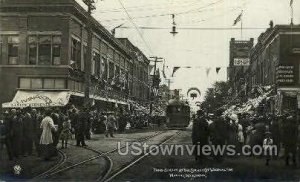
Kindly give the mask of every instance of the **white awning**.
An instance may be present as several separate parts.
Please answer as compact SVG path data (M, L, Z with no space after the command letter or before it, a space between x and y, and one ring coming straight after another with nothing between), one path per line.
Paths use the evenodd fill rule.
M122 101L121 101L114 99L109 98L101 97L97 95L91 95L90 93L90 98L93 99L101 101L109 102L114 103L125 105L129 105L129 103ZM75 92L71 92L71 96L72 95L80 97L84 97L84 94L82 93Z
M71 94L67 91L57 91L59 92L53 91L21 91L19 90L12 101L7 103L3 103L2 106L4 108L14 108L35 107L55 107L64 106L68 104L69 100Z

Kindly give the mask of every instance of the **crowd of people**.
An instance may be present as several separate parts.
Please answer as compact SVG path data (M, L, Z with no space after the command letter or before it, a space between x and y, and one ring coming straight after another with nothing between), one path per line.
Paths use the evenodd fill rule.
M206 144L217 145L231 145L236 146L236 148L240 153L243 146L247 145L251 147L257 145L261 146L264 150L270 150L272 145L277 147L277 156L271 156L269 155L265 156L266 160L266 165L269 165L271 159L275 157L278 158L281 151L284 151L283 157L286 165L289 165L291 161L293 165L297 165L297 153L300 161L300 126L298 121L299 119L296 112L291 110L285 112L281 115L270 114L250 115L246 113L239 113L235 119L229 116L224 116L222 111L219 110L212 116L207 115L203 110L199 110L194 118L193 125L192 140L194 145L201 144L202 146ZM222 161L223 157L221 154L214 156L217 161ZM200 156L195 153L196 160L203 160L204 156Z
M9 160L17 159L20 157L25 157L29 155L33 155L33 150L38 156L48 160L57 154L56 147L67 148L68 146L68 141L72 138L76 139L76 145L78 146L87 147L85 140L91 139L93 133L103 134L107 137L114 137L114 132L117 131L121 133L130 128L141 128L147 126L149 123L149 117L145 114L136 112L132 113L121 109L117 111L110 111L102 112L97 108L88 108L86 107L79 109L74 106L69 107L47 108L39 108L39 109L27 107L22 109L12 109L6 110L3 114L0 125L1 142L0 151L1 149L0 157L2 157L3 149L4 144L6 147ZM59 146L60 140L62 145Z

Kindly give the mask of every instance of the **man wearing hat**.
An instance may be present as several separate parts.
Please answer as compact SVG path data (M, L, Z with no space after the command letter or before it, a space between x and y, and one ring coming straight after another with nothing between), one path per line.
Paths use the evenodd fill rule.
M76 134L77 146L81 146L80 145L84 147L88 145L85 144L85 133L87 125L89 118L88 108L86 107L84 107L82 111L80 111L78 119L76 125Z
M205 118L203 110L198 110L197 113L196 117L193 122L192 137L192 141L193 145L200 145L203 146L208 144L208 138L209 134L208 129L208 124ZM203 159L203 156L200 154L198 153L201 151L197 151L198 147L196 146L195 149L196 149L194 153L195 157L195 160L198 161Z
M116 130L116 119L114 115L114 112L108 112L107 115L108 113L106 128L107 133L106 131L106 136L107 138L110 134L111 137L114 137L113 133L114 133L115 128Z

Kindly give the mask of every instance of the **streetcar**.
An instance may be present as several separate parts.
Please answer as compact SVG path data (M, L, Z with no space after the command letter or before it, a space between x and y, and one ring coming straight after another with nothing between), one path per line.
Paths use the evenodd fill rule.
M185 102L181 100L177 99L173 99L169 101L169 102L166 109L166 123L168 128L185 128L189 125L190 119L190 109L189 105Z

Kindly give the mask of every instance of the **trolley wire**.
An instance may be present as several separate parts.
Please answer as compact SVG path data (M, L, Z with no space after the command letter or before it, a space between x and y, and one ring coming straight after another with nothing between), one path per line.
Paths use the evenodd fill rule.
M129 13L127 11L124 5L121 0L118 0L120 4L124 10L128 17L131 22L137 31L140 36L142 40L146 46L148 50L152 55L153 53L151 48L144 38L140 30L133 20Z
M212 3L210 3L204 6L193 9L192 9L185 11L170 13L154 14L150 15L142 16L131 17L131 19L139 19L152 18L159 17L170 16L174 14L175 15L181 15L193 13L197 13L205 11L203 9L210 7L223 1L225 0L219 0ZM101 22L106 22L117 21L128 20L125 18L113 18L115 19L111 19L101 20ZM127 10L126 11L127 13Z

